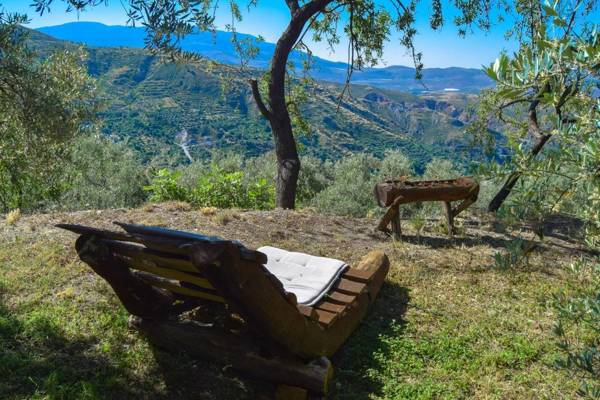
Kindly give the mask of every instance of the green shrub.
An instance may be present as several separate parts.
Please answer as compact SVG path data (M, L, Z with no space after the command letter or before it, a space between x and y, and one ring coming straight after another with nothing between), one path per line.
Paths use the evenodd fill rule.
M333 163L331 162L325 162L313 157L303 157L301 160L301 168L298 181L297 193L296 197L297 201L300 205L308 205L315 196L332 184L334 178Z
M555 333L559 339L559 347L563 354L556 363L559 368L570 370L574 374L581 377L581 385L577 393L580 397L588 399L600 399L600 263L578 262L572 266L571 271L580 285L564 288L554 296L553 305L558 317Z
M274 204L274 188L265 178L251 179L245 179L243 171L227 172L222 169L216 164L212 164L210 170L205 174L199 177L196 185L191 193L190 202L194 205L200 207L234 208L253 209L265 209L272 208Z
M379 168L379 176L380 180L394 179L403 176L407 176L409 177L414 175L414 171L412 162L405 154L398 150L387 150Z
M317 194L310 203L321 211L325 213L358 217L363 217L373 210L377 207L373 194L373 188L378 179L377 178L378 169L380 165L380 161L370 155L364 154L354 154L336 163L333 168L333 182L326 188Z
M116 144L107 139L100 136L87 136L77 140L74 144L72 152L72 164L64 179L68 184L61 196L58 204L61 209L103 208L120 207L134 207L146 200L146 194L143 189L147 181L144 168L134 151L129 148L124 144Z
M182 184L182 171L159 170L150 183L144 189L151 193L149 200L154 202L177 201L185 201L197 207L237 208L248 209L268 209L274 207L274 187L266 178L248 176L241 171L227 171L221 168L216 162L201 168L197 168L203 164L195 163L192 168L186 168L186 183ZM189 173L196 170L199 175L193 176Z
M452 179L461 176L462 174L451 161L445 159L437 158L433 158L426 166L423 175L423 179L431 180Z
M181 176L181 171L171 171L167 169L160 169L151 180L150 184L144 187L144 190L150 193L149 201L154 202L179 201L190 201L190 191L180 185L179 181Z

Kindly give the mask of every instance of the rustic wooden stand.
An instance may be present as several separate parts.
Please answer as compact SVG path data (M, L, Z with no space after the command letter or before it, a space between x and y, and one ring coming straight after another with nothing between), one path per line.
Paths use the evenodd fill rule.
M144 334L156 346L175 352L184 351L193 356L229 365L251 377L275 383L277 397L282 399L303 398L326 395L333 370L329 357L334 354L362 320L379 291L389 268L389 261L383 252L370 252L356 267L348 268L322 301L311 307L298 304L295 296L284 291L281 283L263 267L267 257L262 253L248 249L236 242L159 228L136 225L119 224L126 232L116 232L75 225L57 225L81 235L75 243L80 258L109 283L124 306L131 314L130 325ZM182 312L210 308L212 317L207 321L181 319Z
M406 203L429 201L442 201L448 229L449 236L455 235L454 218L477 200L479 189L479 183L470 177L461 177L456 179L446 180L416 181L410 181L403 178L383 182L376 185L374 191L375 198L381 207L389 207L379 222L377 229L386 233L393 233L398 240L402 237L399 206ZM463 200L456 208L452 208L451 202ZM391 231L387 228L391 224Z

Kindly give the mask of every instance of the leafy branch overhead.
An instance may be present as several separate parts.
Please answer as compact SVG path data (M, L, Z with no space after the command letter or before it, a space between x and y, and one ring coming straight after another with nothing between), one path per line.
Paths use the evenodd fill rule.
M597 194L600 181L600 154L597 147L600 104L597 97L600 81L600 33L596 24L587 21L585 17L591 12L590 3L579 0L574 2L560 1L542 6L538 18L532 21L531 36L513 56L503 54L484 71L497 83L496 88L485 93L480 98L478 119L470 129L490 140L494 140L488 129L499 124L512 151L510 163L505 163L502 169L513 169L509 172L494 172L506 176L505 183L489 205L489 211L497 211L522 177L527 182L537 182L536 189L519 189L520 198L528 204L524 209L543 206L552 212L557 212L568 198L576 195L589 197L585 207L573 211L574 216L587 221L589 229L600 232L597 216Z

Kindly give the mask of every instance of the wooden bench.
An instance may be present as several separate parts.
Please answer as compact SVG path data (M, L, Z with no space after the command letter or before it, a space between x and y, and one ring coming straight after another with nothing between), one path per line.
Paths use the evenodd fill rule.
M375 197L380 207L389 207L387 211L379 221L377 229L386 233L393 233L397 239L401 239L401 228L399 206L406 203L429 201L442 201L448 228L448 233L451 237L455 233L454 218L477 200L479 191L479 183L471 177L461 177L454 179L444 180L410 181L403 177L398 179L385 181L376 185L374 191ZM457 207L452 208L451 202L463 200ZM388 228L390 222L392 227L391 232Z
M335 353L363 319L378 293L389 269L388 257L382 252L371 252L356 266L345 271L324 298L312 307L298 304L294 295L285 291L282 285L263 265L266 261L265 254L247 248L238 242L161 228L117 223L124 231L117 232L78 225L57 225L80 235L75 246L80 258L109 283L124 306L132 315L129 323L144 334L154 345L174 352L185 351L190 355L226 364L254 378L274 382L284 388L302 388L305 392L320 395L326 395L333 370L329 357ZM179 317L188 310L208 308L213 316L209 321L186 320Z

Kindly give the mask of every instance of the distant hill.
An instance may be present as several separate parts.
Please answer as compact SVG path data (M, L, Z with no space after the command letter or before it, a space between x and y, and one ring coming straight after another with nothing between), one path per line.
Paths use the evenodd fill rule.
M491 81L480 69L454 68L425 68L423 82L416 81L414 68L402 66L391 66L384 68L368 68L363 71L357 71L353 76L353 83L367 85L400 91L421 92L426 90L437 91L452 89L464 92L477 92L492 85ZM144 47L145 30L141 27L111 26L93 22L75 22L62 25L39 28L39 31L60 39L97 47L123 47L140 48ZM185 38L181 46L186 50L195 52L215 61L227 64L238 64L239 60L231 41L231 33L220 31L214 33L200 32ZM312 74L317 79L340 83L345 81L347 68L347 64L315 57L313 60L315 64ZM253 40L260 49L260 53L250 64L257 68L266 68L269 64L275 45L271 43L257 41L255 36L240 34L240 38ZM290 60L300 66L302 60L306 59L306 54L295 51Z
M274 148L270 127L258 112L247 83L250 74L258 75L259 71L242 73L238 68L206 61L180 65L162 62L142 49L123 47L88 47L88 71L99 80L107 108L102 113L104 134L122 140L126 140L142 154L147 161L154 157L174 157L180 162L187 162L185 155L176 143L178 133L185 128L189 135L192 156L196 158L205 156L214 149L231 150L248 155L259 155ZM459 163L469 161L471 149L465 144L464 125L468 120L467 105L476 100L476 95L451 92L420 95L389 90L367 85L351 85L349 97L340 103L338 98L342 84L321 82L317 87L311 89L310 100L302 106L302 112L312 128L311 135L298 137L302 153L316 156L322 159L336 159L352 152L364 152L380 156L388 149L400 149L415 161L418 171L434 156L450 158ZM31 45L44 55L55 49L73 47L73 43L55 39L43 33L34 31L31 36ZM228 89L223 91L224 82Z

